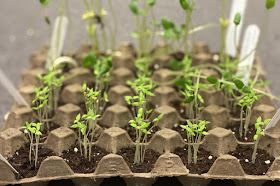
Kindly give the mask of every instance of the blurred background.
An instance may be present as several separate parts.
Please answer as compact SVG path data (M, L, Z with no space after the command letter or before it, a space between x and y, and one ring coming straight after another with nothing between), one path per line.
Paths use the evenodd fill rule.
M51 30L45 22L44 19L45 14L48 14L52 23L58 14L59 1L53 1L51 5L43 10L39 0L11 0L0 2L0 67L17 87L21 78L21 70L29 68L29 57L32 51L39 50L44 44L48 44L51 34ZM247 10L246 12L242 35L245 29L248 24L258 24L262 29L263 36L257 51L261 58L265 70L266 70L268 79L271 83L270 87L273 94L280 97L280 61L280 44L279 40L280 26L280 5L278 4L268 12L265 7L265 0L248 0ZM116 12L119 25L117 36L117 44L121 41L130 41L135 43L135 39L131 37L131 33L135 29L134 18L128 7L129 0L112 0ZM221 0L196 0L197 5L193 15L194 26L197 26L209 23L218 23L221 9ZM85 27L86 23L81 19L84 9L82 0L69 0L69 6L74 26L74 49L76 49L83 43L89 41ZM155 15L159 21L163 15L178 24L183 24L185 16L184 12L180 6L179 0L157 0L155 8ZM220 41L219 28L212 28L202 31L196 34L196 41L206 41L214 53L219 50ZM14 99L8 94L4 88L0 84L0 129L3 122L3 117L10 109ZM69 49L69 33L68 31L66 42L64 46L66 51ZM227 15L229 18L229 12L232 1L228 0L227 5ZM102 0L106 10L107 4L107 0ZM278 109L280 104L276 102Z

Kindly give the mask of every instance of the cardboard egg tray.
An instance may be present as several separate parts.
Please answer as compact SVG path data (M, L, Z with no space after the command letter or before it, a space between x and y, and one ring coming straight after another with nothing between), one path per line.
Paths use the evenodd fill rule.
M204 137L201 147L218 157L208 172L201 175L190 173L178 155L172 153L176 148L187 146L181 134L172 129L174 125L186 120L180 116L179 111L172 107L172 103L181 99L177 90L172 86L159 86L154 89L155 96L149 102L156 107L150 116L151 120L161 114L165 114L158 124L160 130L155 133L146 145L148 149L152 149L162 155L157 160L151 172L147 173L133 173L124 160L122 156L115 154L124 147L131 147L135 145L124 128L129 125L128 121L134 118L124 99L124 95L133 95L133 91L126 85L126 81L135 79L134 55L135 51L130 43L122 43L118 48L122 55L114 57L113 62L114 69L111 73L112 78L108 95L111 106L107 107L98 122L98 131L101 137L93 144L100 147L111 153L102 158L94 172L90 174L76 174L60 156L51 156L43 161L36 176L31 178L17 179L15 174L4 162L0 161L0 185L15 184L43 186L52 180L70 179L78 186L92 186L101 184L103 179L118 176L124 179L127 185L152 185L160 177L175 177L184 185L208 185L212 179L226 179L233 180L236 185L261 185L270 180L280 180L280 127L278 126L267 131L265 136L261 140L258 147L267 151L272 156L276 158L265 175L258 176L245 174L237 158L226 154L238 145L247 145L252 146L253 142L239 142L234 135L231 130L226 129L232 120L237 122L240 118L232 118L228 113L222 102L223 92L213 90L204 90L200 92L205 100L205 107L201 114L202 119L210 121L209 130L210 135ZM77 138L76 133L70 128L77 114L83 112L78 105L85 100L80 92L83 81L93 82L93 76L91 70L79 67L72 69L67 73L76 75L65 80L61 95L61 99L64 105L60 106L53 119L54 123L60 126L49 134L46 141L40 145L50 149L59 155L65 150L69 149L75 142ZM0 153L5 157L10 157L28 141L24 134L18 129L27 121L35 121L34 113L31 108L21 107L14 104L10 113L2 128L0 135ZM30 60L30 69L22 71L22 81L18 90L30 105L35 95L33 86L39 86L40 82L36 75L45 73L44 66L46 59L44 51L32 53ZM152 79L156 82L169 82L175 78L170 69L169 61L173 56L161 56L152 63L159 68L153 72ZM265 118L272 118L276 111L274 104L268 96L265 96L255 102L252 112L252 125L258 116ZM194 65L213 61L213 56L206 45L199 42L196 46L196 53L193 61ZM90 49L87 45L83 45L74 56L80 62ZM260 68L260 78L266 79L259 57L255 56L255 64ZM201 72L206 76L218 76L215 71L207 69ZM269 92L268 87L260 87L264 91ZM252 70L252 78L256 72ZM107 127L106 130L99 126Z

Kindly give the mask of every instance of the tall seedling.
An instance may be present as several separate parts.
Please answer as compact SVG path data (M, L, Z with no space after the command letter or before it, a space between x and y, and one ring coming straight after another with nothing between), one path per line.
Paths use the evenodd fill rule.
M147 110L146 106L147 102L146 100L147 96L154 96L154 95L151 91L151 90L154 86L150 78L143 76L139 76L137 80L135 80L135 82L128 81L128 83L131 87L131 88L135 90L136 96L130 97L132 96L125 96L125 100L127 101L128 105L132 105L133 107L133 111L135 118L134 120L130 120L129 122L132 127L135 128L136 132L136 148L135 153L134 164L138 165L144 162L146 147L144 143L148 142L147 141L147 135L151 134L151 132L155 125L163 116L163 114L160 115L151 122L147 122L149 114L152 112L152 108L151 110ZM152 124L154 126L148 127Z
M141 2L143 2L143 6L141 10L138 7L138 0L132 0L129 5L130 10L134 14L135 18L136 30L133 34L134 37L138 38L138 48L137 57L139 58L148 56L150 51L153 44L154 37L154 33L147 26L147 22L148 14L150 13L152 14L152 18L154 19L153 8L156 2L156 0L145 0Z
M252 163L254 164L256 159L256 155L257 149L258 144L262 134L263 136L265 135L263 129L264 125L268 124L270 121L270 119L266 119L263 123L262 120L261 116L260 118L259 116L255 124L256 134L254 136L254 141L255 141L253 154L252 155Z
M47 104L48 104L49 92L49 88L47 87L43 88L39 87L39 88L34 87L35 95L36 93L35 98L32 103L33 104L36 106L32 107L36 112L37 110L38 118L40 123L45 124L47 125L47 130L49 131L49 111ZM45 130L45 128L43 124L42 129L43 130Z
M31 165L32 159L32 151L34 154L35 159L34 160L35 168L37 167L38 157L38 151L39 139L42 134L40 131L40 130L42 123L35 123L31 122L31 123L26 122L26 126L21 127L21 129L25 129L25 131L24 132L28 134L30 142L29 159ZM33 143L34 137L35 139L35 145ZM33 147L35 146L35 148Z
M88 158L90 162L91 161L92 145L94 138L95 135L94 135L96 123L96 119L101 116L100 115L96 115L93 111L92 109L89 109L88 113L83 115L82 118L80 114L77 115L73 126L72 124L71 128L78 128L79 132L79 143L80 147L81 155L83 154L85 158ZM82 144L84 149L82 152Z
M189 34L190 28L192 25L192 18L191 18L193 10L194 10L195 2L194 0L180 0L181 7L183 8L186 13L185 24L183 27L184 27L183 41L185 50L185 55L188 55L189 53Z
M199 122L197 124L193 124L191 121L187 120L187 125L180 125L181 128L185 129L187 133L188 147L188 164L191 164L192 160L192 154L191 147L193 147L193 161L195 165L197 162L197 153L200 145L201 139L203 135L209 135L209 133L205 131L205 126L210 123L209 121L205 121L199 120Z

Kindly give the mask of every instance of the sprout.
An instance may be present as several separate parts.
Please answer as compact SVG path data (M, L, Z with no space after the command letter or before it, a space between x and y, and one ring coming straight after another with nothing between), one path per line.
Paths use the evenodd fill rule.
M24 129L25 134L27 130L28 137L29 135L30 142L29 159L31 165L32 159L32 151L34 154L35 159L34 161L35 165L35 169L37 167L38 155L38 151L39 139L42 134L40 131L42 123L36 123L32 122L30 123L26 122L26 126L21 127L21 129ZM33 140L35 136L35 150L34 147Z
M252 162L254 165L256 158L256 154L257 148L261 135L265 136L263 135L265 135L263 129L264 125L265 125L270 122L270 119L266 119L263 123L262 120L262 118L260 117L258 117L256 122L255 124L256 134L254 136L254 141L255 141L253 154L252 155Z
M269 9L273 8L275 5L275 0L266 0L266 8Z
M185 129L187 133L188 149L188 163L189 165L192 161L191 156L192 156L191 145L193 148L193 161L195 165L197 162L197 154L200 144L202 135L209 135L209 133L205 131L204 130L206 125L210 123L209 121L205 121L199 120L200 121L196 124L193 124L191 121L187 120L187 125L180 125L181 128Z

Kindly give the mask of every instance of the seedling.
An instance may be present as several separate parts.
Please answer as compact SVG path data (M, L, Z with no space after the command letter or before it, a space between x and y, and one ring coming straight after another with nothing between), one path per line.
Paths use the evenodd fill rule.
M134 120L130 120L129 122L130 126L134 127L136 130L136 148L135 153L134 164L138 165L143 163L144 162L146 147L147 146L143 144L147 142L147 135L150 135L152 130L156 124L163 116L163 114L161 114L156 118L152 121L153 125L153 126L148 129L149 125L150 127L151 122L146 122L146 116L152 112L152 110L146 111L143 113L144 112L143 108L139 108L137 115Z
M98 26L100 26L101 33L102 37L102 42L104 47L104 51L105 51L109 48L108 45L108 39L107 32L105 29L105 23L106 21L105 16L108 14L106 10L102 8L102 2L97 0L98 1L92 0L93 1L84 0L85 11L82 17L83 20L87 21L87 31L89 35L92 47L92 52L99 54L100 52L100 43L98 31ZM113 32L110 25L108 24L109 31L114 35L117 33L113 33ZM110 10L111 10L113 14L115 14L113 8L110 4ZM117 23L116 21L116 17L114 21L115 26L115 28ZM113 36L113 39L115 39L115 36Z
M187 120L187 125L180 125L181 128L185 129L187 133L188 147L188 164L191 164L192 160L192 154L191 147L193 147L193 161L195 165L197 162L197 154L200 144L202 135L209 135L209 133L205 131L205 126L210 123L209 121L205 121L199 120L200 121L196 124L193 124L191 121Z
M100 115L96 115L93 111L92 109L89 109L88 113L83 115L82 118L80 114L77 115L73 126L72 124L71 128L78 128L79 132L79 142L81 154L82 156L82 143L84 148L84 149L83 153L85 158L88 158L90 162L91 161L92 145L94 138L95 129L96 125L96 119L101 116Z
M47 75L41 76L43 75L38 74L38 78L41 80L42 84L42 86L46 86L49 88L48 97L49 95L48 100L49 100L48 103L49 112L55 112L57 109L57 105L59 97L59 93L63 84L62 82L64 78L64 76L57 77L59 76L59 75L57 71L51 71L46 74Z
M266 119L263 123L262 120L262 118L260 117L259 116L255 124L256 134L254 136L254 141L255 141L253 154L252 155L252 162L254 165L256 158L256 153L258 144L262 134L263 136L265 135L263 129L264 125L265 125L270 122L270 119Z
M238 59L239 56L238 55L239 51L237 47L238 46L239 46L240 37L242 29L245 16L245 13L247 5L247 0L233 0L232 2L230 16L230 20L231 22L227 30L226 41L226 47L227 55L232 56L230 57L235 57ZM237 25L237 21L240 14L240 18L242 18L238 24ZM231 23L233 22L234 24Z
M138 58L143 57L147 57L149 54L151 50L152 44L153 46L154 36L154 32L150 31L152 30L147 27L147 18L149 13L151 13L153 21L154 23L155 21L153 10L153 6L155 5L156 1L157 0L144 0L143 2L143 6L141 10L139 9L137 4L139 0L132 0L129 5L129 7L131 11L134 15L135 16L136 30L133 34L134 37L138 38L138 49L137 56ZM157 24L153 24L156 26L157 28Z
M208 86L199 82L200 80L200 73L201 72L197 71L194 73L198 75L197 76L196 83L192 84L193 83L187 84L189 83L185 84L185 90L181 92L185 97L184 103L185 103L189 104L186 107L186 114L189 119L196 119L196 122L198 122L199 115L201 111L204 107L201 105L205 102L204 101L202 97L199 93L199 89L201 88L205 88L208 89Z
M21 127L21 129L25 129L24 132L28 134L30 141L30 148L29 155L30 165L32 161L32 151L33 153L35 158L34 162L35 164L35 168L37 167L38 155L38 148L40 136L43 134L40 131L42 123L36 123L32 122L30 123L26 122L26 126ZM34 137L35 139L35 145L33 143ZM35 150L34 147L34 145L35 146Z
M34 105L36 106L32 107L38 114L39 122L43 124L46 123L47 125L47 130L49 130L49 122L48 120L49 110L47 105L49 96L49 88L47 87L43 88L39 87L39 88L34 87L35 94L36 92L35 98L32 103L32 104L36 104ZM44 130L44 128L42 125L42 130Z
M188 55L189 51L188 52L189 44L188 46L189 40L189 34L190 26L192 26L192 18L191 20L192 13L195 8L195 0L189 1L191 0L180 0L181 7L185 10L186 14L185 24L183 26L184 30L183 41L185 50L185 54Z
M243 135L243 111L244 107L246 109L245 114L245 119L244 132L244 136L246 137L248 130L248 128L251 116L251 111L253 103L257 100L263 96L264 95L256 95L256 94L250 87L247 91L246 89L244 95L238 102L238 104L241 108L240 119L241 120L239 132L241 138Z
M135 92L137 96L130 97L132 96L125 96L125 100L127 101L128 105L132 105L134 107L132 108L135 119L129 121L130 125L136 129L136 148L135 153L134 164L138 165L144 162L146 147L143 143L147 143L147 135L151 134L151 131L154 127L156 123L157 122L162 118L163 114L160 115L151 122L147 122L149 114L154 110L150 109L152 110L147 110L146 107L146 102L147 104L146 97L149 96L154 96L154 95L151 91L151 90L154 86L150 78L149 78L144 75L143 76L139 75L138 74L138 79L137 79L133 82L129 81L127 82ZM152 125L148 130L148 128L152 122L153 123L153 127Z
M221 16L219 20L220 24L221 35L221 39L220 54L220 61L223 62L226 60L226 31L228 27L230 22L228 21L230 20L226 19L226 2L227 2L226 0L222 0L222 3Z
M112 68L112 57L110 56L106 57L104 56L100 56L98 59L96 56L93 52L90 52L84 59L82 63L83 67L92 68L93 68L94 72L95 80L95 91L99 91L97 90L104 91L105 89L105 93L106 92L108 88L107 84L110 80L107 76L110 71Z
M275 0L266 0L266 7L268 10L274 7L275 5Z

